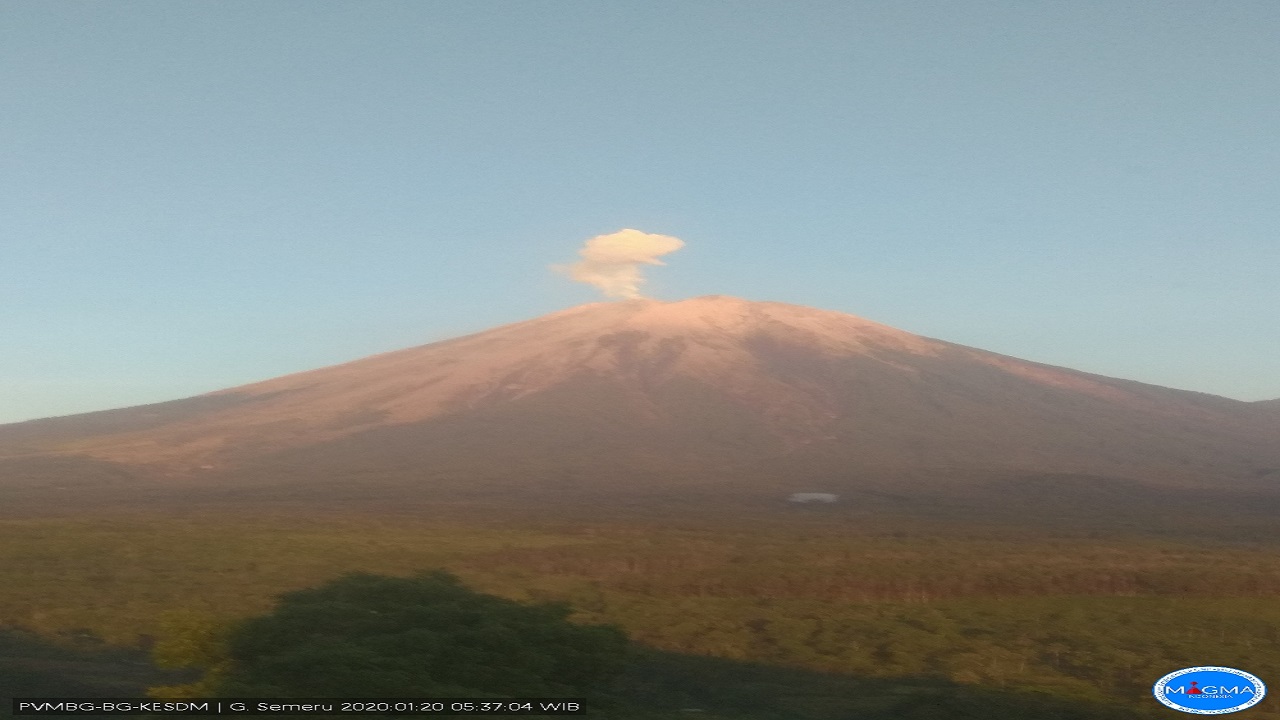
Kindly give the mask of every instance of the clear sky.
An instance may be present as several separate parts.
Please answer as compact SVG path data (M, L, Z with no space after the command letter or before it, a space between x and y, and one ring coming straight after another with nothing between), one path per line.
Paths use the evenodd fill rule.
M649 272L648 294L663 300L718 293L842 310L928 336L1057 365L1248 400L1280 397L1280 7L1275 0L824 2L717 0L467 1L7 0L0 13L0 422L173 399L521 320L599 298L548 266L573 261L586 238L627 228L680 237L687 245Z

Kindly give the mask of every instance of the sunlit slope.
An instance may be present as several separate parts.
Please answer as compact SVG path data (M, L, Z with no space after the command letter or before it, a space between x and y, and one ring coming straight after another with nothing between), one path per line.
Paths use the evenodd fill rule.
M55 453L194 476L248 469L296 478L396 478L409 482L547 483L566 487L747 481L789 487L868 469L956 468L1120 476L1167 483L1258 481L1280 466L1280 424L1263 403L1247 403L1048 366L922 337L839 312L713 296L668 303L646 300L591 304L484 332L169 403L0 427L0 453L29 458Z

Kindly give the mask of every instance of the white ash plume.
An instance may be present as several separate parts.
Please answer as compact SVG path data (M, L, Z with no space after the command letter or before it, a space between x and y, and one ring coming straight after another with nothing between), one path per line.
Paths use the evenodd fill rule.
M593 285L608 297L631 299L641 298L640 287L644 282L642 265L665 265L658 257L675 251L684 246L684 242L676 237L646 233L632 229L624 229L617 232L590 238L578 252L582 259L573 264L552 267L578 281Z

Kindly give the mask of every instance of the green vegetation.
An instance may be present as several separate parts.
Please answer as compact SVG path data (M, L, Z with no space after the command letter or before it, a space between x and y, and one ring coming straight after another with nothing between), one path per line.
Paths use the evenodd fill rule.
M703 657L652 652L639 659L623 677L619 691L620 707L601 715L620 720L663 720L692 717L717 720L1000 720L1130 720L1163 717L1155 708L1131 709L1120 703L1065 698L1040 692L957 683L937 678L880 678L818 673L790 668Z
M146 646L216 660L220 630L268 612L279 594L319 586L352 571L407 577L443 567L471 588L513 600L568 603L580 624L616 624L648 652L623 674L618 693L633 718L685 717L681 708L702 708L699 718L987 718L982 708L1008 707L1001 717L1166 717L1148 696L1152 681L1175 668L1198 664L1236 665L1270 680L1280 675L1280 547L1267 543L1181 540L1170 536L1094 536L887 519L855 522L809 513L782 513L739 521L708 517L658 522L541 520L450 509L446 520L437 517L119 516L109 519L33 519L0 521L0 575L21 580L0 585L0 622L49 635L73 630L117 645ZM1280 704L1270 697L1250 718L1280 718ZM753 672L787 680L751 694Z
M166 682L178 682L192 673L159 672L148 660L147 653L139 649L110 646L85 633L63 633L48 638L16 630L0 630L0 718L11 717L10 697L40 697L59 696L82 697L141 697L146 687ZM80 716L91 719L101 716Z
M368 518L264 516L243 519L232 514L186 517L140 514L98 518L0 520L0 577L20 580L0 583L0 626L11 625L50 635L65 631L86 630L113 644L129 645L156 635L172 615L202 617L218 621L263 614L278 593L318 585L344 572L361 571L398 575L454 565L463 556L576 543L582 540L537 530Z
M202 681L188 686L161 688L155 694L160 697L244 696L249 697L585 697L594 694L623 667L627 645L626 637L616 628L568 623L571 611L562 604L523 604L466 589L454 576L438 571L404 579L359 573L347 574L321 587L285 594L270 614L236 623L213 653L207 633L200 633L194 642L182 636L161 640L156 656L175 666L202 664L211 670Z

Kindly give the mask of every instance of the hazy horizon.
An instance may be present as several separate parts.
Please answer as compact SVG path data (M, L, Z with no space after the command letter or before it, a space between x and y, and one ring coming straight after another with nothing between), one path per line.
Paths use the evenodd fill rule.
M172 400L481 330L601 299L562 271L588 239L628 228L682 240L685 246L648 270L644 293L663 300L717 294L842 311L925 336L1061 367L1246 400L1280 399L1279 267L1280 159L1271 136L1280 101L1271 88L1280 66L1280 5L1129 2L944 4L586 3L503 7L400 2L9 3L0 13L0 87L14 102L0 123L6 168L0 202L8 238L0 243L0 333L0 423Z

